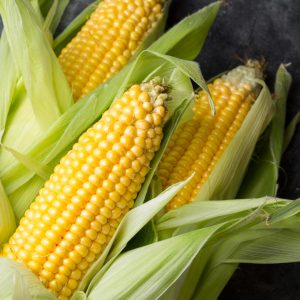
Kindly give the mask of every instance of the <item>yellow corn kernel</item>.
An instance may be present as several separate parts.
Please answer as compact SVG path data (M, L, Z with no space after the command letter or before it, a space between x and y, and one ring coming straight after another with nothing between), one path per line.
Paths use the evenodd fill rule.
M8 244L4 246L3 255L21 262L28 266L51 291L61 299L68 299L76 288L89 267L101 254L110 240L123 217L132 206L148 171L153 154L158 149L153 140L161 142L163 135L162 127L167 117L165 101L161 102L162 98L167 100L168 96L165 88L156 81L132 86L121 98L116 100L112 106L94 126L82 135L69 153L62 159L52 175L40 192L37 198L26 213L15 233L11 238ZM138 129L145 133L146 137L149 130L154 130L152 147L147 148L142 138L138 137ZM158 125L145 120L146 114L155 114L157 106L162 113L162 122ZM131 122L124 119L124 126L119 126L117 131L109 129L119 120L113 115L124 116L125 110ZM122 145L120 142L124 136L129 136L131 140ZM140 172L142 162L145 171ZM101 155L97 153L96 149L101 149ZM100 165L102 172L98 171ZM139 118L144 115L144 119ZM125 160L125 165L121 164ZM137 159L142 158L141 162Z
M175 196L167 206L167 210L174 209L193 201L200 189L207 180L214 167L241 126L247 114L255 100L259 88L257 84L254 80L257 76L253 68L245 67L238 67L221 78L216 79L213 83L208 85L209 89L214 101L216 109L216 115L212 117L206 92L202 91L197 95L193 109L195 114L192 119L181 125L175 133L161 161L157 172L164 188L187 178L194 173L194 175L187 185Z
M102 83L106 81L113 75L122 69L136 52L138 48L151 30L161 18L163 13L163 4L164 0L138 1L130 0L103 0L98 6L94 12L78 34L62 51L59 57L60 62L72 89L74 98L78 99L85 95ZM145 110L141 110L145 114Z

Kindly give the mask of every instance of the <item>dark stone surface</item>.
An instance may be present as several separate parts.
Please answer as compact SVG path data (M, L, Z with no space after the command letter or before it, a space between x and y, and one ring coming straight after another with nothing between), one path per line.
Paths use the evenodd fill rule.
M275 72L280 63L291 63L289 70L293 76L294 80L287 107L287 116L288 122L300 108L300 0L226 0L210 33L206 44L201 54L198 58L204 75L207 79L225 70L231 69L239 63L238 58L259 58L264 57L268 62L268 73L267 81L272 87ZM241 265L232 278L219 299L268 300L283 300L300 299L300 264L286 264L284 265ZM281 184L278 196L294 199L300 196L300 162L297 151L300 145L300 128L297 129L296 134L282 160L282 172L280 180ZM173 25L187 15L213 1L207 0L173 0L169 17L168 26ZM91 0L72 0L59 29L62 30L78 12L92 2Z

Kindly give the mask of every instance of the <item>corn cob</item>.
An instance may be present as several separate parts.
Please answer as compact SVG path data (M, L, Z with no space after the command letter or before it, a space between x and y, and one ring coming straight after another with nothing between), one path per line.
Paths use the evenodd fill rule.
M126 64L135 53L145 38L161 18L163 13L163 0L103 0L77 35L62 51L59 57L60 62L72 89L74 98L78 99L85 95L102 83L106 81Z
M167 117L166 103L168 96L166 88L157 81L153 81L133 86L104 113L102 119L96 123L79 138L79 140L55 168L54 172L21 220L20 224L15 233L4 247L2 255L23 263L30 268L51 291L61 299L68 299L77 287L83 276L91 265L101 254L110 240L123 217L132 206L149 169L150 162L159 148L163 133L163 126Z
M247 114L255 100L259 91L259 86L254 80L263 76L258 67L257 63L249 61L248 66L240 66L218 79L208 86L213 98L217 112L215 116L211 114L206 92L202 91L197 95L193 109L194 113L193 118L180 126L172 138L158 168L158 174L164 188L185 179L194 173L194 175L190 181L171 201L167 206L167 210L175 209L194 200L200 189L207 180L214 167L241 126Z

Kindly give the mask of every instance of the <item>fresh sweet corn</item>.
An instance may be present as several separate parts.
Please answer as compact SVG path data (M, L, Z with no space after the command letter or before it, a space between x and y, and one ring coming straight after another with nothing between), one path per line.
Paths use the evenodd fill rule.
M163 15L163 0L103 0L77 35L62 51L59 57L60 62L72 89L74 98L78 99L85 95L102 83L106 81L113 75L122 69L128 62L135 53L147 35L156 25Z
M194 200L200 189L207 180L214 167L241 126L247 114L255 100L259 91L259 86L255 80L263 75L258 67L257 63L249 61L249 66L240 66L218 79L208 86L214 100L216 111L216 115L212 116L206 92L202 91L197 95L193 109L194 113L193 118L180 126L173 136L158 168L158 174L164 188L183 180L194 174L194 175L187 185L175 196L167 206L167 210L175 209Z
M123 217L132 206L149 169L151 161L159 147L163 136L163 126L167 117L166 103L168 96L166 88L154 79L148 83L133 86L104 113L101 119L82 135L79 140L55 168L53 173L21 220L18 228L3 250L3 255L23 263L33 271L47 287L60 299L68 299L74 292L83 276L91 265L101 254L110 240Z

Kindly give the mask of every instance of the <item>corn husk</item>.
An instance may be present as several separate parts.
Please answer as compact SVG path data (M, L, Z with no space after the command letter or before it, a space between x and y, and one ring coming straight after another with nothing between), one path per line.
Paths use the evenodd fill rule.
M231 270L225 266L232 266L234 271L237 262L264 263L280 263L300 260L299 249L300 243L299 234L295 227L300 221L300 205L288 200L264 197L253 201L250 207L251 200L200 201L193 203L194 215L201 214L196 222L201 228L159 241L124 253L117 257L112 264L104 265L103 269L98 273L87 290L78 292L74 295L73 299L99 299L100 294L106 299L216 299L216 293L223 286L222 275ZM195 258L199 263L197 267L201 270L200 276L189 271ZM178 280L184 278L189 284L180 288L176 287ZM197 285L199 279L198 289L188 289L189 286Z
M289 122L287 129L286 127L285 135L283 151L285 151L288 147L293 137L296 130L297 125L300 123L300 113L298 112L294 117L290 123Z
M213 227L202 229L162 241L130 251L119 256L114 263L113 263L87 295L87 299L99 299L100 296L106 299L157 299L165 290L170 285L171 285L191 262L195 256L202 248L211 237L221 226L213 226ZM121 279L126 277L126 281Z
M280 160L284 150L284 139L286 135L284 131L285 129L286 103L292 80L291 76L282 64L278 69L276 76L275 91L274 102L275 100L275 116L259 142L256 148L250 165L245 178L238 194L238 198L258 197L266 195L275 196L277 191L277 185L279 170Z
M1 245L8 241L9 237L13 234L16 228L16 225L14 213L8 198L5 192L2 184L0 180L0 245Z
M115 97L125 89L130 82L142 82L149 74L166 76L173 79L186 77L186 74L199 72L195 63L186 64L178 60L174 63L164 57L159 57L158 53L178 52L183 47L181 43L198 39L199 32L203 32L198 42L194 42L194 49L187 48L181 56L189 57L200 51L208 31L213 22L221 4L217 2L201 10L177 25L162 37L163 41L170 40L170 44L156 42L153 47L156 51L156 55L151 52L146 52L138 57L130 66L126 67L118 74L105 84L101 86L92 93L71 107L62 115L41 135L37 133L34 137L34 141L30 138L21 149L17 148L3 140L3 144L9 149L13 148L14 152L1 149L0 162L3 162L5 167L0 171L0 176L18 220L32 201L46 179L36 174L36 170L43 170L43 174L47 173L47 170L52 169L59 160L76 140L83 131L93 124L110 105ZM191 96L191 90L186 98L182 95L188 80L178 79L183 82L174 88L174 92L180 100L178 103ZM42 31L40 23L33 18L25 22L32 22ZM198 75L193 79L202 85L203 81ZM16 124L16 129L12 132L11 137L16 136L16 130L20 127ZM132 70L137 70L139 75L132 74ZM29 18L26 14L19 14L23 18ZM21 138L13 142L21 144ZM176 101L174 101L172 110L176 108ZM143 68L137 67L143 62ZM49 43L45 36L44 43ZM17 5L12 7L18 11ZM28 136L24 134L22 141ZM25 30L22 34L28 34Z
M9 46L17 68L20 72L27 94L30 99L34 114L39 124L43 128L47 128L64 112L70 107L73 102L70 89L58 62L54 54L41 29L43 25L28 1L9 1L3 0L0 5L1 13ZM42 94L43 101L39 100Z
M38 300L54 300L57 298L50 293L33 273L22 264L5 258L0 258L0 299L5 300L12 300L16 299L29 300L33 299Z

